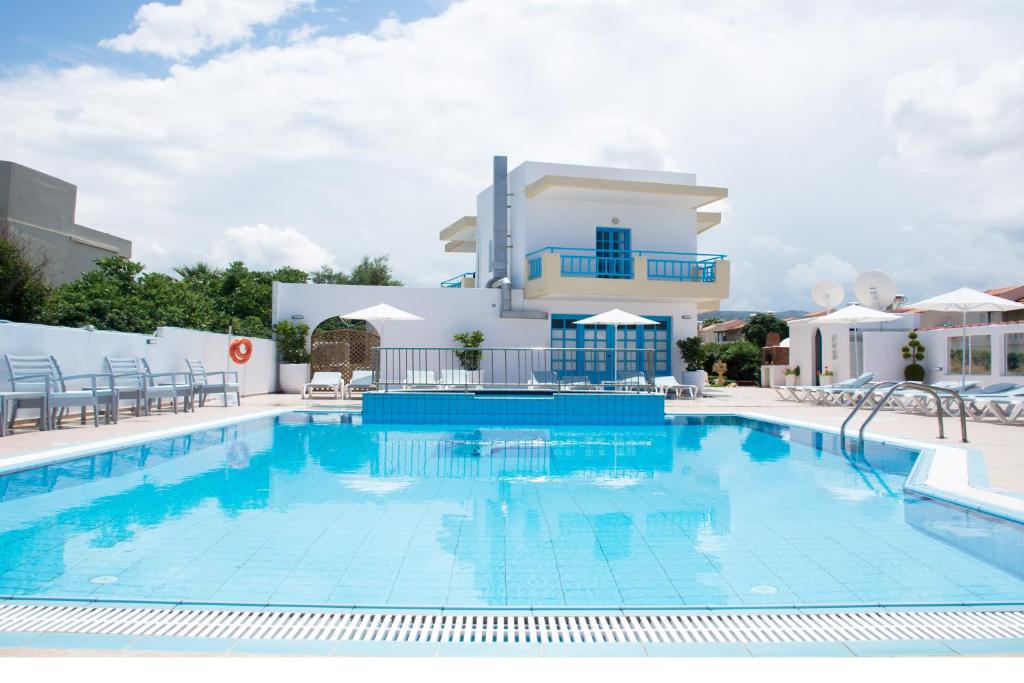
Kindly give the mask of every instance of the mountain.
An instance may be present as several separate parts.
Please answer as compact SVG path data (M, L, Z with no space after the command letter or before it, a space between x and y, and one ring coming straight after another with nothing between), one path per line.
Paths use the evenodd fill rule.
M697 320L704 320L711 317L717 317L724 321L735 319L748 319L752 314L764 312L765 311L723 310L718 310L699 314ZM790 318L807 316L808 311L794 310L773 311L777 317L784 320Z

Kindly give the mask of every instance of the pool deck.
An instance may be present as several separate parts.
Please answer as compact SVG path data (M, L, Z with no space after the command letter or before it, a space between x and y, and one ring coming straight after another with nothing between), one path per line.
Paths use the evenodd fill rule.
M82 446L96 442L248 415L276 408L360 408L361 400L336 401L331 399L302 400L296 395L273 394L244 397L242 406L223 407L214 403L191 413L164 413L138 418L123 413L117 425L83 426L74 418L65 419L65 429L41 432L21 427L12 435L0 439L0 465L7 459L49 449ZM744 412L838 428L849 413L849 408L816 405L782 401L772 389L744 388L713 389L712 394L696 400L672 400L666 402L666 411L676 413L721 413ZM1024 494L1024 454L1021 447L1024 430L1015 426L968 420L969 448L984 454L989 484L995 490ZM936 418L882 410L869 426L873 433L939 445L959 447L959 421L952 418L946 418L946 440L937 440ZM859 426L861 417L853 423Z

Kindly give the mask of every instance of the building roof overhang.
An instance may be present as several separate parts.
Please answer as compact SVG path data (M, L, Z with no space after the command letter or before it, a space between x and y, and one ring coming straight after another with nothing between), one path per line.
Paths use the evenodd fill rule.
M440 231L439 236L440 240L446 242L445 250L449 252L474 252L476 248L476 233L477 221L476 216L464 216Z
M689 199L689 208L695 209L728 197L728 190L724 188L683 184L572 176L552 175L545 175L525 187L526 198L531 199L552 188L588 189L592 190L641 193L676 196Z

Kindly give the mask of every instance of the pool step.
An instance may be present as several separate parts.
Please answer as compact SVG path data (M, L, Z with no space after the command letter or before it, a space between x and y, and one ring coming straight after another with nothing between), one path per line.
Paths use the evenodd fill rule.
M562 612L442 612L436 611L360 612L349 610L312 610L170 607L111 607L91 605L13 603L0 605L0 632L25 632L277 640L305 640L351 642L528 644L661 643L803 643L1024 638L1024 610L882 610L868 611L723 613L675 611L633 613L616 611Z

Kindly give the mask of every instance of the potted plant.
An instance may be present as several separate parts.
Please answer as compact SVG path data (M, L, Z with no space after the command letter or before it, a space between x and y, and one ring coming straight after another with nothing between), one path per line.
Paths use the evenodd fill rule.
M480 384L480 377L479 373L483 352L480 348L483 344L485 338L483 332L479 330L455 334L452 339L462 345L463 350L456 350L454 353L463 369L469 372L469 383Z
M682 383L697 386L699 395L707 382L707 373L702 369L707 358L706 350L700 337L695 336L676 341L685 367L682 377Z
M306 348L306 338L310 328L305 323L295 324L287 320L282 320L274 325L274 331L280 357L278 372L279 390L284 393L299 393L303 384L309 381L310 371L310 355Z
M905 379L909 381L922 382L925 378L925 369L919 362L925 360L925 346L919 340L916 331L910 331L908 334L908 342L901 350L903 358L912 362L904 369Z
M834 371L826 365L819 374L819 386L832 386L834 379Z
M786 386L794 386L798 383L800 372L800 366L794 366L792 367L788 367L784 370L785 382Z

